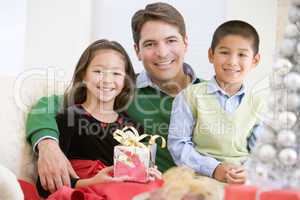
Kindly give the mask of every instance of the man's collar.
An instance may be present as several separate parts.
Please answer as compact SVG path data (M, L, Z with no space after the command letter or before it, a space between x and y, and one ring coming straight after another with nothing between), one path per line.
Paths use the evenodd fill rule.
M215 78L215 76L213 77L208 81L207 91L210 95L211 94L218 92L222 93L224 95L230 96L220 87ZM244 95L245 93L245 89L246 91L244 84L243 84L239 91L235 94L233 95L235 96Z
M154 83L152 81L150 77L145 70L138 74L136 82L136 88L144 88L149 86L150 87L155 88L160 90L158 86ZM197 79L193 70L189 64L185 63L183 63L183 70L185 74L190 76L192 81L191 80L192 84Z

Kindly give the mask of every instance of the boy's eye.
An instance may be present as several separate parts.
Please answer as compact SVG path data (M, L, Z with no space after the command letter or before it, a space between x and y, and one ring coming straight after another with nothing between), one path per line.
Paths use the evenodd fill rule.
M248 55L246 54L240 53L239 56L242 57L246 57Z
M220 54L228 55L227 54L229 53L226 51L221 51Z

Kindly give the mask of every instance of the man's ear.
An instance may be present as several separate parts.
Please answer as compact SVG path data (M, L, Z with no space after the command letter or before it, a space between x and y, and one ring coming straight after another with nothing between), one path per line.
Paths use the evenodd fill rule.
M187 52L189 44L188 41L188 36L186 35L183 39L183 40L185 47L185 52Z
M260 60L260 54L258 53L253 57L252 62L252 67L254 68L259 64Z
M137 44L134 44L134 46L135 52L137 56L139 61L141 61L140 50Z
M214 56L213 51L210 47L208 50L208 58L210 63L213 63Z

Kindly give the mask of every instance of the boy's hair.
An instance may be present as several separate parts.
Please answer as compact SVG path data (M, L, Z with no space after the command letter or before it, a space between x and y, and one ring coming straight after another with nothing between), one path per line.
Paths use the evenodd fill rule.
M220 41L220 40L229 35L237 35L243 37L247 39L251 39L252 41L252 48L255 56L259 51L259 36L256 30L253 26L246 22L239 20L232 20L224 23L219 26L214 32L211 44L211 48L213 52Z
M185 23L183 17L179 11L177 9L170 5L166 3L158 2L159 3L155 3L146 5L145 9L138 10L133 16L131 20L131 25L134 43L138 46L138 44L140 40L140 33L143 26L146 22L155 20L158 21L162 21L173 25L177 27L180 34L184 37L186 36L186 32Z
M132 96L135 86L135 82L136 78L132 64L130 59L127 53L123 47L119 43L115 41L110 41L105 39L101 39L96 41L87 47L81 56L76 66L70 86L67 89L64 96L64 108L68 107L75 104L81 104L85 102L87 95L87 89L86 85L83 80L90 63L100 50L112 50L120 53L123 57L125 64L125 71L126 75L123 88L120 94L116 98L114 105L114 110L118 110L125 109L125 107L128 103Z

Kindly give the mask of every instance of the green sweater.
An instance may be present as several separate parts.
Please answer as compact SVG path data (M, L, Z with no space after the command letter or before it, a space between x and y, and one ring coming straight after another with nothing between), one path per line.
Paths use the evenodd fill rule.
M162 136L167 140L168 129L172 107L173 98L151 87L146 87L144 88L136 89L136 94L134 99L127 110L130 117L144 126L145 133L150 134L157 134ZM53 137L58 139L59 133L55 118L55 116L59 109L62 103L62 96L53 95L53 96L41 98L33 107L27 118L26 131L27 140L33 145L42 137L47 136ZM162 149L158 146L156 160L159 170L164 171L175 165L167 148ZM199 83L198 79L193 83Z

